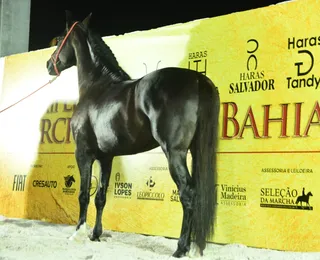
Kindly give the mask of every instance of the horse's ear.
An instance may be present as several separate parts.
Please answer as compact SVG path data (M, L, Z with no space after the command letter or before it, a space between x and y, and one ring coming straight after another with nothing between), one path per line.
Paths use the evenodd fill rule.
M57 45L57 38L55 37L50 41L49 46L50 47L52 47Z
M68 10L65 10L66 16L66 27L67 29L71 26L73 21L73 17L72 13Z
M88 28L89 26L92 14L92 11L82 22L85 27Z

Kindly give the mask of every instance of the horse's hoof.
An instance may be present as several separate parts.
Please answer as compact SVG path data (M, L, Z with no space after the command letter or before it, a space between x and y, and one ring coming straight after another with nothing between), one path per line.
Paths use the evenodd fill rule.
M187 251L186 250L182 250L178 248L172 256L176 258L180 258L186 256Z
M96 242L101 242L99 238L100 237L91 236L90 239L91 241Z

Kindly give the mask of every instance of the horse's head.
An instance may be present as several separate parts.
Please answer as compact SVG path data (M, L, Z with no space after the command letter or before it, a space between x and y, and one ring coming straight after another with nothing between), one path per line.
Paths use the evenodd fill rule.
M61 72L75 65L76 65L76 57L73 45L74 32L78 29L78 26L85 30L87 29L91 16L91 12L82 22L78 22L73 20L71 12L66 11L66 27L62 35L55 37L55 41L51 41L51 43L55 42L57 46L51 57L47 62L47 70L50 75L60 75Z

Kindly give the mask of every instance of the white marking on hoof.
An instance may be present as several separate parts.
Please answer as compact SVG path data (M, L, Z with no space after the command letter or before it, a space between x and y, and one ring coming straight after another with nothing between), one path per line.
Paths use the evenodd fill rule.
M7 218L4 216L0 215L0 221L5 221Z
M69 240L78 241L78 242L82 241L89 240L89 235L90 227L85 223L83 224L82 224L78 230L74 232L74 233L70 238L69 236Z
M191 258L201 258L200 249L195 243L192 243L189 251L187 254L188 257Z

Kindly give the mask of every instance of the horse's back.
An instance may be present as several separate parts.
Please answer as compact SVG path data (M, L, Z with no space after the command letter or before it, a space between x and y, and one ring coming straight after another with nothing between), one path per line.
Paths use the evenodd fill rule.
M180 90L182 88L186 89L187 85L194 81L198 79L201 74L199 72L183 68L175 67L168 67L164 68L151 72L146 75L139 80L139 85L143 85L143 87L147 87L159 90L166 91L172 91L169 93Z
M151 109L160 112L165 112L169 109L171 114L183 110L188 110L196 113L199 101L199 88L205 88L209 91L217 92L217 89L208 77L196 71L183 68L173 67L168 67L150 73L143 77L137 82L136 81L135 91L136 100L140 108L148 115Z

